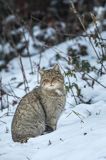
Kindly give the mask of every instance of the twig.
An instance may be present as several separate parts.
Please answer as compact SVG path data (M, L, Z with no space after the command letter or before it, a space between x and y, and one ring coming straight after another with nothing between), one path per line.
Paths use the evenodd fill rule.
M81 122L83 122L84 123L83 119L82 118L86 118L83 116L80 113L77 112L76 111L72 110L72 112L69 113L66 118L69 117L73 112L76 116L78 116L79 119L81 120ZM82 117L82 118L81 117Z
M74 13L78 19L80 23L81 24L83 29L87 36L87 32L85 27L80 16L77 11L75 7L73 2L70 0L71 5ZM97 48L95 48L90 36L88 34L89 41L98 59L101 60L101 58L100 58L96 49ZM105 68L103 64L103 62L102 64L100 60L100 62L105 71Z
M81 122L85 123L84 122L82 119L83 118L86 118L77 112L73 110L71 111L78 116L81 120ZM82 117L82 118L80 117L81 115Z
M28 82L25 74L25 73L22 61L20 54L19 56L20 64L21 70L23 77L24 84L25 88L25 92L27 93L27 88L29 92Z
M78 104L77 101L77 100L74 94L72 87L70 88L75 101L76 105ZM67 77L69 86L71 86L70 80L68 75L66 75ZM64 73L65 75L65 72L63 68L61 67Z
M13 98L14 96L16 99L16 95L9 82L8 84L13 94Z
M29 49L27 44L26 46L27 52L29 59L31 69L31 73L33 73L33 69L32 62ZM24 33L24 27L23 29L23 34L25 41L27 41L26 38L25 34Z
M85 73L85 74L96 82L104 88L106 88L106 86L105 86L102 84L97 80L91 76L87 73Z
M99 31L96 21L96 18L91 12L91 16L93 20L94 24L96 28L96 31L98 35L98 37L97 37L99 41L99 45L101 49L102 53L102 56L99 51L100 56L104 57L105 53L105 51L103 49L103 45L101 45L100 39L102 42L103 43L102 37L100 32ZM104 65L103 64L103 60L100 61L101 65L101 71L103 67L106 72L106 69Z
M1 106L1 111L2 109L3 104L2 99L2 78L0 76L0 94Z
M26 94L28 89L29 92L28 82L25 74L24 67L22 61L22 59L20 53L19 54L16 48L16 46L12 38L11 37L10 35L10 39L12 44L16 50L17 57L18 55L19 57L20 65L22 74L23 76L23 78L25 89Z
M0 121L1 122L5 124L7 124L7 123L1 120Z
M28 157L26 157L27 160L32 160Z
M73 107L76 107L74 105L69 102L65 102L67 103Z

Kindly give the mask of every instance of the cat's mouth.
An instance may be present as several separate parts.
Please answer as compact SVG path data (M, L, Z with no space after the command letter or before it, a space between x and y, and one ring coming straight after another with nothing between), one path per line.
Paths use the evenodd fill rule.
M55 85L47 85L49 86L45 86L44 88L49 89L56 89L58 87Z

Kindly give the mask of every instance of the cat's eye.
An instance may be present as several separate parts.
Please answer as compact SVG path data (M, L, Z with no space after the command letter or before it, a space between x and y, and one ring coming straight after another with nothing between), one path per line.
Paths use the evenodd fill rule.
M52 82L54 81L58 81L57 80L56 78L52 78Z
M56 77L52 79L52 82L57 82L55 81L59 82L63 82L63 78L61 77Z

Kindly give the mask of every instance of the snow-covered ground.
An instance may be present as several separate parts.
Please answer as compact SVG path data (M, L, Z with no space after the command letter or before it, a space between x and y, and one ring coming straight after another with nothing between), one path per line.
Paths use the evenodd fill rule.
M102 86L95 82L93 89L85 84L87 83L81 79L81 75L78 73L76 73L77 79L70 77L70 82L74 82L78 84L85 99L85 101L92 99L92 104L86 104L82 103L78 105L75 105L74 99L72 96L71 92L67 94L67 101L65 109L60 118L58 123L57 130L51 133L36 137L29 140L27 144L13 143L11 136L11 123L16 106L14 101L19 102L20 99L15 98L11 96L8 97L9 104L9 108L2 111L0 111L0 160L61 160L106 160L106 88L102 87ZM38 60L40 59L39 55L34 56L31 58L32 60L34 70L34 74L30 74L31 70L29 60L28 58L22 58L22 60L30 91L37 85L38 85L39 77L38 73L36 69L37 63L38 65L40 61L40 67L48 67L50 60L52 65L56 62L54 56L57 52L66 58L67 47L71 46L78 48L77 42L81 44L85 44L88 48L88 53L90 54L86 57L92 65L97 65L95 60L96 56L93 50L88 41L88 39L83 38L81 39L76 39L68 41L47 50L41 54L41 61ZM21 98L25 93L24 88L24 84L18 86L23 80L22 74L21 72L19 58L15 58L15 59L11 61L8 65L8 72L4 71L1 72L3 86L8 90L10 94ZM93 73L89 73L93 76L101 83L106 87L106 76L105 74L98 78ZM63 61L59 61L61 68L65 70L67 63ZM103 36L106 40L106 32L104 32Z
M22 160L26 159L37 160L70 160L70 159L77 160L102 160L106 159L106 105L104 101L100 101L92 105L88 105L82 104L78 105L77 107L72 110L77 111L82 115L83 122L73 113L69 116L68 116L71 111L71 109L65 110L59 121L57 130L49 134L48 134L34 138L29 140L27 144L20 144L12 142L10 128L11 122L11 118L13 117L4 117L2 120L6 122L8 124L2 124L2 127L0 133L1 137L0 138L0 160Z

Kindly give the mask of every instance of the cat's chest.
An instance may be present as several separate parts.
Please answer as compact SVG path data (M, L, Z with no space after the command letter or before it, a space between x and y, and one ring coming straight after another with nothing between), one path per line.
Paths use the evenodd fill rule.
M42 101L44 105L49 106L57 105L59 100L60 100L60 97L52 96L51 96L46 95L42 96Z
M57 94L53 95L54 94L50 95L43 95L41 99L42 99L42 104L43 104L45 108L55 108L55 109L59 107L57 106L63 105L65 101L65 96L61 96Z
M56 89L58 90L56 90L52 92L45 92L47 93L43 92L42 93L40 96L41 96L41 100L42 104L45 108L55 108L55 109L59 106L57 105L62 105L63 104L64 106L65 100L65 96L66 98L65 93L63 90Z

